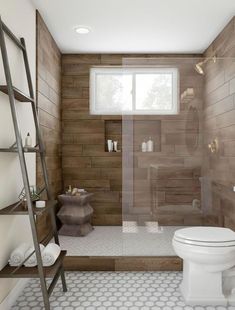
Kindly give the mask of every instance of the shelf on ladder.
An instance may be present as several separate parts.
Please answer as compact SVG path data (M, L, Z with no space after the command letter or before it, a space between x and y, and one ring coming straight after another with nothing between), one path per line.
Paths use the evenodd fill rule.
M27 267L23 266L16 270L17 267L13 267L8 264L0 271L0 278L39 278L39 276L37 266L35 267ZM62 265L67 252L65 251L61 251L61 252L55 263L52 266L43 268L45 277L49 278L54 276Z
M17 202L0 210L0 215L28 215L28 210L25 210L24 207L21 202ZM57 201L55 200L49 200L47 201L46 202L46 206L43 208L37 208L34 206L33 205L33 210L35 215L40 215L45 212L47 212L52 208L53 208L57 205Z
M27 94L26 96L25 94L15 87L13 87L14 95L15 99L21 102L34 102L34 99L30 98ZM8 95L9 95L7 85L0 85L0 91Z

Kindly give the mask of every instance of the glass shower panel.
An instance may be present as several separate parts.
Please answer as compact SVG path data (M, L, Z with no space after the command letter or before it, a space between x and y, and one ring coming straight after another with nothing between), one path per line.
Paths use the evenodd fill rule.
M221 225L221 214L218 209L218 198L214 190L213 172L211 170L211 166L219 155L211 153L208 144L219 135L218 130L211 130L210 115L208 122L204 113L209 113L209 100L208 89L212 82L208 81L210 76L199 74L195 69L195 65L203 59L195 57L189 58L185 57L145 58L138 57L134 58L123 58L122 66L136 68L174 68L178 70L178 85L179 95L177 99L179 112L173 115L161 114L123 116L122 134L123 138L123 206L122 210L123 228L123 252L127 255L173 255L171 241L175 230L183 226ZM158 100L163 105L168 104L171 93L170 88L171 84L167 77L162 80L158 80L148 77L148 81L144 79L136 79L137 106L146 100L151 103ZM141 147L150 140L153 144L153 150L149 152ZM216 70L212 63L208 62L204 69ZM221 64L219 59L216 65L218 71ZM153 94L153 83L158 91ZM162 92L164 96L158 94ZM146 99L152 97L150 101Z

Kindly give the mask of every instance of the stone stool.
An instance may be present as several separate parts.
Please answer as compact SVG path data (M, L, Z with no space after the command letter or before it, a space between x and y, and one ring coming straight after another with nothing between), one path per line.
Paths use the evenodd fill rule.
M84 236L94 229L91 224L91 218L93 213L93 209L90 204L90 200L93 195L92 193L86 193L79 196L66 195L64 194L58 196L58 200L61 202L62 206L60 210L57 215L61 221L63 225L59 231L59 235L76 236Z

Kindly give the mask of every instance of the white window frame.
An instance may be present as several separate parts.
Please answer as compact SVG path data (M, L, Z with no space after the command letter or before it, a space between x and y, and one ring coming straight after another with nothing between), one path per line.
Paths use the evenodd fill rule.
M175 115L179 113L179 72L178 68L172 67L150 67L141 68L137 67L133 68L113 67L94 67L90 69L90 88L89 92L90 100L90 114L95 115L157 115ZM162 110L158 109L150 110L140 110L135 108L136 103L135 98L135 76L138 74L149 74L151 73L161 73L172 74L173 87L172 92L172 104L173 106L171 110ZM131 74L133 78L132 101L132 111L114 112L108 111L106 110L96 109L96 77L100 74Z

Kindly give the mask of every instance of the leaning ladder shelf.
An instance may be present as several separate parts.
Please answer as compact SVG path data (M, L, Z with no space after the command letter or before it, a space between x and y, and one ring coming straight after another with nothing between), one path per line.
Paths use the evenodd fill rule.
M33 87L30 70L25 42L24 38L18 39L2 21L0 16L0 46L6 80L6 85L0 85L0 91L6 94L9 98L10 105L16 140L13 146L6 148L0 148L0 152L9 152L18 153L27 203L27 209L26 211L20 203L15 203L0 210L0 215L29 215L30 224L31 228L34 246L34 250L19 267L13 267L6 265L0 272L0 278L39 278L42 292L45 310L50 310L50 305L49 298L56 284L59 277L61 277L63 289L65 293L67 290L63 266L63 261L67 251L62 251L53 266L49 267L43 267L41 253L39 243L48 244L51 238L51 233L42 240L38 239L35 216L40 215L44 212L49 212L52 225L52 231L55 243L59 245L54 208L57 202L52 200L45 159L45 152L38 120L38 115L34 95ZM31 199L28 173L25 158L25 153L38 153L40 156L47 197L46 206L42 209L37 209ZM24 62L29 91L28 96L12 85L12 81L5 39L5 34L10 38L23 53ZM27 148L22 146L22 140L19 127L16 110L16 101L25 102L29 102L31 105L36 132L37 146ZM24 267L23 264L35 252L37 260L37 267ZM47 288L46 277L52 278L51 284Z

